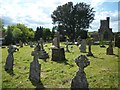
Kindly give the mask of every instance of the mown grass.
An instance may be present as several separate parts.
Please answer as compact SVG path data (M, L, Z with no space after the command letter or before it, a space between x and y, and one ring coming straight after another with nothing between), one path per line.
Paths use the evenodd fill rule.
M90 65L86 68L85 69L87 79L89 84L89 88L118 88L118 81L120 77L118 77L118 61L119 63L118 56L118 48L114 47L114 54L116 55L106 55L106 48L100 48L99 45L93 45L92 47L92 51L95 57L88 57L90 61ZM48 48L53 44L49 43L47 47L45 47L45 49L48 53L50 57L48 60L47 58L47 62L45 62L41 59L39 59L39 63L41 63L41 82L44 86L46 88L70 88L72 78L74 77L78 69L78 68L74 61L76 57L77 57L81 54L85 54L86 55L88 53L80 53L79 49L77 46L73 45L74 50L73 48L72 50L69 48L71 52L66 52L65 55L66 59L67 60L58 62L52 61L51 60L51 50ZM0 62L1 65L2 63L2 87L5 88L33 88L37 87L33 85L28 78L29 77L29 73L30 63L33 59L32 55L31 57L31 52L34 50L28 46L23 46L25 47L19 49L21 50L14 53L14 74L11 75L4 70L4 66L6 61L7 54L7 48L3 48L2 51L2 62ZM61 42L61 46L65 47L66 46L62 43ZM108 47L107 45L106 47Z

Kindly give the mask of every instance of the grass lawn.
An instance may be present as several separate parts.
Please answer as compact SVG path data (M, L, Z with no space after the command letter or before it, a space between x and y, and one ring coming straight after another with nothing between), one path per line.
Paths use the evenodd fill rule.
M93 45L92 47L92 51L95 57L88 57L90 61L90 65L89 66L85 68L86 76L89 84L89 88L118 88L118 79L120 80L118 76L118 48L114 47L114 54L116 55L106 55L106 48L101 48L97 45ZM41 59L39 59L39 63L41 63L41 82L45 88L70 88L72 78L73 78L78 70L78 68L74 61L76 57L77 57L81 54L85 54L86 55L88 53L80 53L80 51L78 47L74 45L73 46L74 49L73 50L69 50L71 51L70 53L68 52L65 53L66 60L64 61L59 62L51 61L51 50L50 51L48 47L49 47L53 44L49 43L47 47L45 47L45 49L49 55L50 57L48 60L47 58L47 62L45 62ZM6 60L7 54L8 56L7 48L0 48L2 51L2 61L0 61L0 65L2 65L2 87L5 88L35 88L37 87L33 85L28 78L29 77L29 73L30 63L33 59L33 56L31 56L31 52L35 49L28 46L24 46L23 48L20 48L20 50L14 53L14 75L11 75L4 70L4 68ZM61 45L61 46L65 46L62 42ZM106 47L108 47L107 45Z

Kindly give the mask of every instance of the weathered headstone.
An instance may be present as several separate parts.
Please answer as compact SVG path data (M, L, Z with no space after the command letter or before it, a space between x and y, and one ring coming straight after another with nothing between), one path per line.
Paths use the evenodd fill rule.
M52 60L54 61L58 61L65 60L65 55L64 48L60 47L60 37L59 32L56 32L53 40L52 54Z
M33 48L34 46L32 42L30 42L30 47Z
M43 46L43 40L44 39L40 38L40 46L41 44L40 54L39 58L42 59L44 59L46 61L47 58L49 58L49 56L47 52L45 50Z
M66 42L66 52L70 52L68 48L68 39Z
M88 82L86 77L86 73L84 72L84 68L88 66L90 63L90 62L86 56L84 55L80 55L79 57L75 59L75 62L79 68L78 72L77 72L75 77L73 78L71 83L71 87L73 90L79 88L88 88Z
M81 45L80 48L80 52L81 52L85 53L86 51L86 39L82 39Z
M6 59L5 69L6 71L10 71L13 70L14 57L13 54L16 50L17 49L13 47L15 46L11 45L8 47L8 55Z
M19 44L20 45L18 46L23 47L23 43L20 39Z
M60 48L60 37L59 32L56 32L54 36L53 43L52 42L53 46L55 46L56 48Z
M92 52L91 51L91 42L92 44L91 40L88 40L88 52L87 56L93 56Z
M113 48L111 40L109 43L109 46L106 50L106 54L109 55L113 55Z
M32 51L31 55L35 57L34 58L32 62L30 63L30 67L29 78L32 82L36 82L36 83L40 82L40 74L41 68L41 64L39 64L38 60L39 56L39 52L37 47L33 50L35 51Z

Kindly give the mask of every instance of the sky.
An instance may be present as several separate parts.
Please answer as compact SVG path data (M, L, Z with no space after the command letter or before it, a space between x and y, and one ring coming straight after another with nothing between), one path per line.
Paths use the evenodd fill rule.
M52 21L51 15L54 10L56 10L57 7L71 1L75 5L77 3L84 2L88 4L90 4L91 8L94 8L95 14L95 20L90 24L91 28L87 29L89 32L94 31L98 31L98 30L100 26L100 20L103 20L107 18L105 17L110 17L110 29L111 27L113 32L118 32L118 1L120 0L0 0L0 18L2 18L5 26L6 28L9 25L20 23L25 24L27 27L32 28L35 30L36 30L36 27L43 26L43 27L52 29L53 26Z

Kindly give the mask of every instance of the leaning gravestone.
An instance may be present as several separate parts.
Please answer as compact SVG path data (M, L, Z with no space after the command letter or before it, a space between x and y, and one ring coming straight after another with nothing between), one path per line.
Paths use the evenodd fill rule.
M53 43L52 52L52 60L54 61L58 61L65 60L65 55L64 48L60 47L60 37L59 32L56 32L54 37L53 41L52 45Z
M75 59L75 62L79 68L78 72L77 72L75 77L72 79L71 86L72 89L81 88L88 88L88 82L86 77L86 73L84 72L84 68L88 66L90 63L90 62L86 56L84 55L80 55L79 57Z
M86 39L82 39L81 45L80 48L80 52L81 52L85 53L86 51Z
M8 55L6 59L5 69L6 71L10 71L13 70L13 66L14 60L13 54L16 50L17 49L13 47L15 46L11 45L8 47Z
M40 38L40 42L41 46L40 54L39 58L42 59L47 60L45 59L49 58L49 56L47 52L45 50L43 46L43 40L44 39Z
M109 46L106 50L106 54L109 55L113 55L113 48L111 40L109 43Z
M19 44L20 45L18 46L23 47L23 43L20 39Z
M33 48L34 46L32 42L30 40L30 47Z
M68 39L66 42L66 52L70 52L68 48Z
M40 82L40 75L41 67L41 63L40 65L38 61L39 55L38 48L37 47L33 50L35 51L32 51L31 55L35 57L34 58L32 62L30 63L30 67L29 78L32 82L36 82L36 83Z
M88 40L88 52L87 56L93 56L92 52L91 51L91 42L92 44L91 40Z

